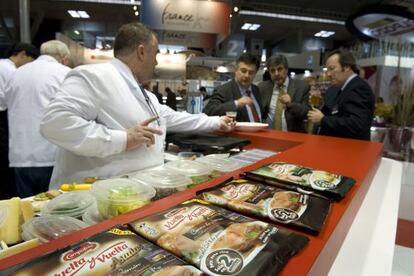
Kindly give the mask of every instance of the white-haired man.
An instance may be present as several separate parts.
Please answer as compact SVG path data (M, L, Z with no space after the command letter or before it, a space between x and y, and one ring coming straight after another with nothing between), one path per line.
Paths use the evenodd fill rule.
M47 190L55 160L56 148L40 135L40 121L45 108L49 103L51 99L57 92L70 68L66 66L68 62L69 50L67 46L62 42L55 40L51 40L42 44L40 50L41 56L34 61L26 64L18 68L11 78L5 90L5 101L8 113L9 139L9 157L10 167L14 168L17 192L20 197L27 197Z

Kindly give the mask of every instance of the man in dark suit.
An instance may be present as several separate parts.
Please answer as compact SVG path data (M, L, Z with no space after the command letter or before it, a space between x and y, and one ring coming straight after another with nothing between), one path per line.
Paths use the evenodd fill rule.
M318 133L324 135L365 140L370 140L370 129L373 117L375 102L375 97L370 87L367 83L354 73L357 69L355 59L351 53L343 48L329 53L326 61L327 73L330 76L333 86L327 90L325 97L325 103L321 110L314 108L308 112L308 120L319 125Z
M274 55L267 60L267 71L269 72L271 79L266 81L261 82L258 86L260 91L261 101L264 107L264 120L269 124L269 128L286 131L306 132L304 121L309 110L308 102L309 92L309 86L306 81L288 78L288 63L286 57L282 55Z
M217 115L221 116L226 114L226 112L234 111L237 112L236 120L240 122L262 122L262 107L260 101L259 90L256 85L252 84L260 64L258 58L248 53L243 53L238 59L236 63L235 77L233 80L218 87L214 93L210 98L208 103L204 108L203 112L210 116Z

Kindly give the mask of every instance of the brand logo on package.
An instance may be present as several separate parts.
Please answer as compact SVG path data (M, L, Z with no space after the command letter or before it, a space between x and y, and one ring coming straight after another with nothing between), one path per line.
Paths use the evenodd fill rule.
M164 227L168 230L170 230L174 229L183 222L186 221L190 221L195 220L201 217L205 214L207 214L212 211L208 207L200 206L201 207L197 207L190 212L188 213L184 213L183 215L182 209L179 213L175 213L175 215L171 217L164 223Z
M205 260L207 269L211 272L218 275L232 275L236 274L242 270L243 266L243 258L237 251L229 249L220 249L209 254Z
M81 246L72 249L63 255L62 259L65 261L70 261L79 257L89 251L91 251L97 248L98 244L96 243L91 242L87 242L80 245Z
M277 209L272 209L271 212L272 215L275 219L276 220L284 222L289 221L297 220L299 217L299 215L294 211L290 209L284 208L275 208Z

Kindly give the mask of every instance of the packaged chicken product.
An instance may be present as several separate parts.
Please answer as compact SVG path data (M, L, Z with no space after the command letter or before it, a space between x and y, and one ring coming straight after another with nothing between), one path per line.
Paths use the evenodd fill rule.
M282 269L288 260L307 244L308 238L304 236L288 232L261 221L254 220L213 205L201 200L194 199L183 203L160 213L130 223L134 230L141 235L199 268L204 272L210 275L236 275L240 276L263 275L273 275Z
M326 199L265 185L250 180L241 179L223 183L220 185L198 192L200 198L213 204L221 206L240 213L269 219L276 222L286 224L291 227L306 231L315 234L319 233L325 221L330 209L330 201Z
M170 253L145 240L132 232L128 230L118 227L96 235L83 242L62 250L57 251L47 255L9 269L5 273L5 275L23 275L27 276L50 275L127 275L138 275L147 276L154 275L158 276L163 275L176 275L197 276L202 274L198 269L186 263Z
M253 170L246 172L245 177L279 187L306 193L313 193L338 201L343 198L355 183L354 178L347 177L324 171L287 163L283 162L274 162Z

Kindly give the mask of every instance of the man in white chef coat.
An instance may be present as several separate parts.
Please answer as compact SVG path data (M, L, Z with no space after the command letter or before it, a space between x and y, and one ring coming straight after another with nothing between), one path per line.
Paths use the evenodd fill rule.
M32 45L25 43L16 43L7 51L6 56L8 58L0 59L0 174L2 178L2 184L0 188L2 192L0 195L0 199L7 199L17 195L14 178L14 171L9 166L8 153L9 155L8 146L8 130L6 105L4 101L4 92L6 85L10 78L17 68L36 59L39 55L39 49Z
M56 152L56 147L41 136L40 131L40 121L44 110L59 89L66 75L71 69L65 65L68 63L69 51L68 47L61 41L53 40L42 44L40 50L41 56L34 61L26 64L17 69L6 86L4 97L4 101L7 107L8 116L9 138L9 157L10 167L14 168L15 179L17 192L20 197L27 197L42 192L47 191L54 164Z
M235 128L229 117L209 117L204 114L189 114L185 112L177 112L165 105L160 105L156 97L139 86L151 80L157 61L158 44L156 36L145 26L139 23L130 23L122 26L117 33L114 44L114 59L107 63L80 66L70 71L61 88L46 110L41 123L41 132L47 139L60 147L52 177L50 188L56 188L62 183L81 181L88 176L110 177L162 164L165 135L167 130L175 132L209 132L217 130L230 131Z

